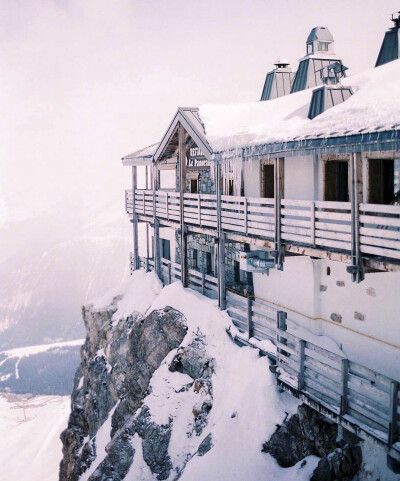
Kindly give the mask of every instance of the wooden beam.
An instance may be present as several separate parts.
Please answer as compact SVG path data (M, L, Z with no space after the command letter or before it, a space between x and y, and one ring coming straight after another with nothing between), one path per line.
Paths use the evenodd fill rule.
M284 252L282 247L281 230L281 201L284 196L284 158L276 158L275 161L274 175L275 177L274 181L275 217L275 247L276 257L275 255L276 266L279 270L283 270L283 258Z
M132 195L133 217L132 221L133 229L133 267L135 271L140 268L139 262L138 243L138 217L136 212L135 203L135 192L137 188L137 166L132 166Z
M152 174L153 184L153 224L154 228L153 243L153 253L155 265L155 270L157 274L161 280L161 258L160 253L159 230L159 221L157 217L156 206L157 206L156 201L156 196L158 188L158 181L157 164L153 164Z
M348 413L348 380L349 366L349 362L347 358L343 358L342 360L341 373L341 390L340 413L342 416Z
M361 282L364 278L364 272L362 258L360 248L360 222L359 205L362 201L363 190L362 177L362 159L360 153L353 153L351 159L351 164L350 168L351 176L351 250L352 265L347 269L351 273L353 282Z
M186 188L186 159L185 136L185 131L180 122L178 125L178 136L179 144L178 149L180 196L180 218L181 262L181 279L184 287L188 287L188 270L187 247L187 233L184 218L184 195Z
M390 399L389 422L389 438L388 440L390 445L391 445L398 441L399 437L398 407L399 405L399 383L392 381L390 388Z
M222 182L221 167L219 162L216 167L216 189L217 211L217 228L218 250L218 302L221 310L226 310L226 288L225 265L225 234L222 228L222 216L221 218L222 206L221 200L222 194Z

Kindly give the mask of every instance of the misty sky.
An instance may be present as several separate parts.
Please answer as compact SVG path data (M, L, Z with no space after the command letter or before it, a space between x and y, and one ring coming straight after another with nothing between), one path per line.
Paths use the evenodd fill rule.
M278 56L287 56L295 69L299 58L305 54L305 41L312 27L322 25L329 27L335 39L335 48L352 74L373 67L385 32L391 25L388 16L399 8L398 0L305 1L295 0L196 1L172 0L157 1L121 0L108 1L58 0L2 0L0 22L0 105L1 109L0 166L0 219L21 218L41 212L62 199L66 209L71 196L88 205L104 200L123 202L122 187L129 184L129 171L121 166L120 157L160 139L178 106L196 106L203 103L253 101L259 100L266 73Z

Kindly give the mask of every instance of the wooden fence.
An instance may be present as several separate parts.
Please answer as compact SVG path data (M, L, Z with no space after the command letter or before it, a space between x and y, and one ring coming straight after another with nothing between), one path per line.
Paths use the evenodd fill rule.
M278 382L296 392L312 399L330 410L335 414L346 418L348 422L360 427L364 431L387 444L391 445L399 441L400 411L399 383L379 373L348 359L342 354L335 353L294 335L287 331L286 324L279 326L279 316L287 317L285 313L263 302L227 291L227 310L234 324L241 333L238 339L252 344L251 339L254 338L259 341L266 339L271 340L277 349L267 354L272 358L276 358Z
M284 243L317 248L335 250L347 254L352 254L352 243L359 245L361 254L393 259L400 259L400 206L369 204L359 204L359 214L355 224L352 223L351 202L310 201L282 199L279 208L275 209L275 199L247 197L221 196L221 217L222 229L227 232L256 236L271 241L279 237ZM153 217L153 206L155 201L155 213L158 218L173 222L180 223L180 194L176 192L144 190L135 190L135 210L140 215ZM184 222L188 224L217 230L217 203L215 195L184 193ZM126 209L128 214L132 215L133 207L132 191L127 190L126 195ZM275 235L279 230L279 236Z
M297 337L284 330L277 328L276 340L277 352L277 376L279 381L306 395L311 395L313 399L322 403L339 416L345 417L347 421L359 426L365 431L384 442L391 445L397 442L400 422L400 414L399 383L387 377L346 358L305 340Z
M215 299L218 297L218 279L215 277L189 268L188 273L188 277L189 285L192 289L196 290L206 296ZM178 280L181 280L181 265L169 260L162 258L161 261L161 280L167 285ZM155 264L154 259L147 259L140 256L139 261L140 267L150 271L155 269ZM131 271L134 270L133 260L131 255Z

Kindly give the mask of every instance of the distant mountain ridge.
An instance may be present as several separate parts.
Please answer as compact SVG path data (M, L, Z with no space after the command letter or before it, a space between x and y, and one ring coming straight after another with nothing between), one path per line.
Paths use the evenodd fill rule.
M0 392L21 394L48 395L69 395L72 388L74 374L80 359L80 349L84 341L82 338L78 340L44 345L32 346L0 352Z
M89 213L83 207L80 212L79 203L76 199L73 206L69 205L67 210L61 205L52 208L50 212L34 218L6 224L2 226L0 268L1 275L0 290L0 350L36 344L56 342L84 337L84 328L81 318L81 306L91 299L108 290L129 274L129 261L130 239L129 224L124 215L122 199L118 204L101 206Z

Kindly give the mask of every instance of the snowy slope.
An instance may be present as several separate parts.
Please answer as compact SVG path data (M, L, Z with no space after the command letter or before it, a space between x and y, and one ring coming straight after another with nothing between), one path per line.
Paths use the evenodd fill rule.
M62 446L59 437L61 432L67 421L70 408L70 398L66 396L44 396L34 397L11 395L0 395L0 481L54 481L58 479L58 468L62 453Z

